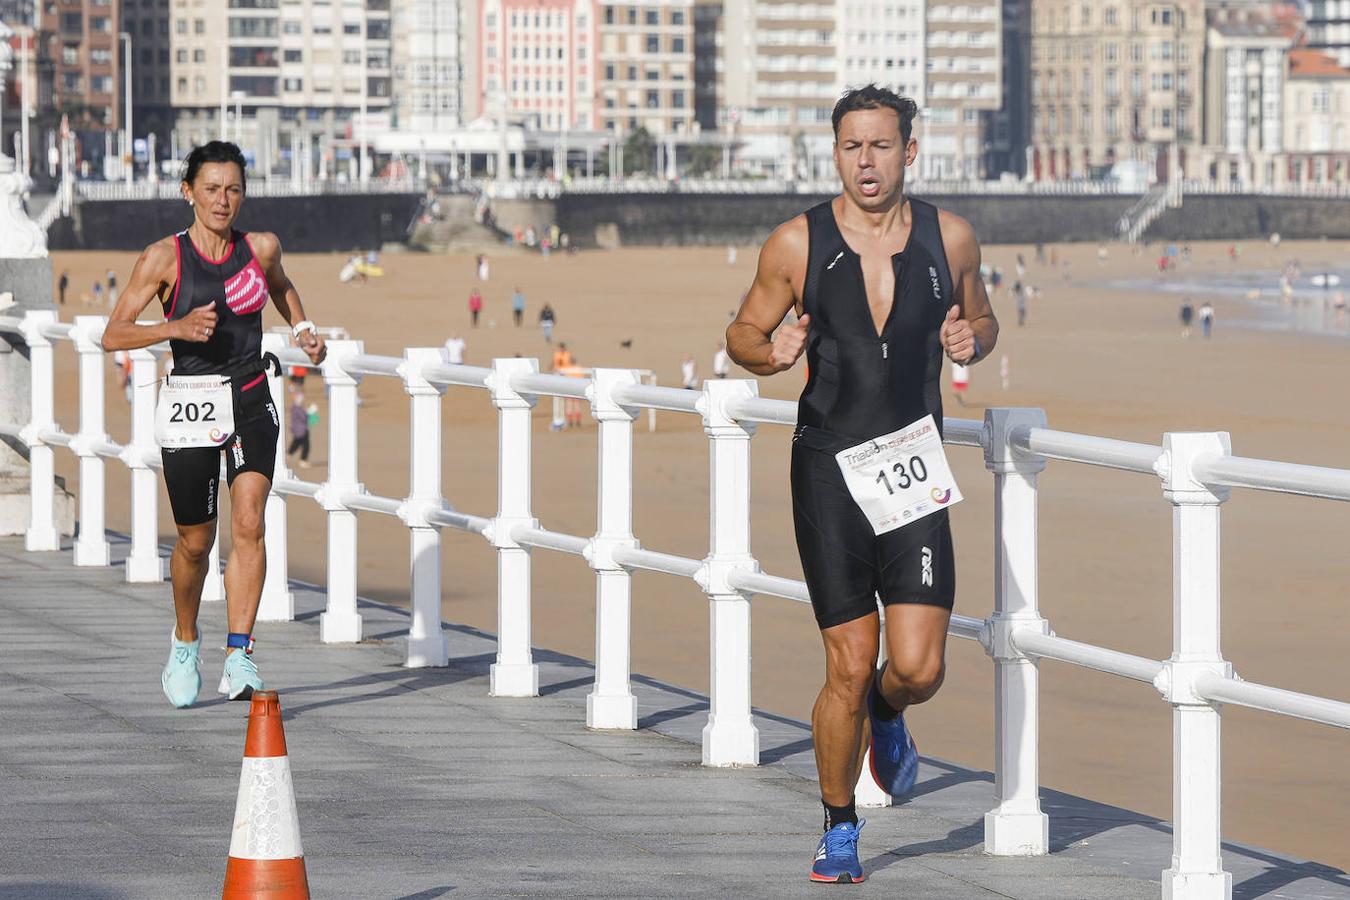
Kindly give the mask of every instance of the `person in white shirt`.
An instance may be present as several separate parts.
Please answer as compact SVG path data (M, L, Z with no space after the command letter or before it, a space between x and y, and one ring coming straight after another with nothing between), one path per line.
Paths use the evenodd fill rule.
M442 354L447 364L460 365L464 363L464 353L466 342L457 334L453 334L450 338L445 341Z
M696 363L692 355L686 354L683 359L681 366L682 383L684 388L689 389L695 389L697 385Z
M716 378L726 378L729 373L731 368L730 359L723 342L719 342L713 358L713 372Z

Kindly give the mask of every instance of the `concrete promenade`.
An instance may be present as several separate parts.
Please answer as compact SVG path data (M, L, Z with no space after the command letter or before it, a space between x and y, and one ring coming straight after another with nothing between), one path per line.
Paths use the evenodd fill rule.
M805 878L821 823L806 725L766 714L759 717L763 765L755 769L702 768L697 738L707 716L705 696L635 677L641 729L636 733L587 731L583 703L594 673L585 661L538 651L542 697L506 700L487 697L487 672L495 651L490 634L451 627L451 666L413 671L401 667L406 614L381 604L362 603L367 642L327 647L317 640L322 593L296 584L298 621L258 627L260 667L270 686L280 691L310 881L315 898L642 897L818 897L824 892L934 900L1156 898L1170 857L1170 830L1158 820L1045 790L1053 855L1029 859L992 858L982 853L982 816L992 803L992 776L926 758L915 795L898 808L869 811L861 848L869 883L855 888L811 885ZM18 538L0 544L0 897L94 900L219 897L239 776L247 705L225 703L214 692L223 656L223 603L203 607L203 702L189 711L169 708L158 683L172 621L168 586L126 585L120 569L76 569L68 552L29 555ZM1337 869L1225 844L1235 898L1350 898L1350 878ZM114 542L114 560L124 556L127 544Z

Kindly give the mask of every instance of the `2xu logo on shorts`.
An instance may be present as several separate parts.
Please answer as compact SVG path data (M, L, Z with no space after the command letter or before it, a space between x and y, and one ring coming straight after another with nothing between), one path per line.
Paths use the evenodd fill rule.
M922 566L921 579L923 586L933 587L932 551L930 547L922 546L921 562Z
M242 443L242 439L238 435L232 444L231 449L234 459L234 463L237 468L241 468L245 465L245 461Z

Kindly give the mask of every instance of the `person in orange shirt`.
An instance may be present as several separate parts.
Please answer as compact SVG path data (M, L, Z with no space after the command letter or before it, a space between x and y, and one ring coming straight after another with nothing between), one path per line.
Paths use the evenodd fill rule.
M557 374L580 377L582 373L577 367L575 359L565 343L560 343L553 356L553 372ZM565 428L582 427L582 402L576 398L568 397L563 399L565 424Z

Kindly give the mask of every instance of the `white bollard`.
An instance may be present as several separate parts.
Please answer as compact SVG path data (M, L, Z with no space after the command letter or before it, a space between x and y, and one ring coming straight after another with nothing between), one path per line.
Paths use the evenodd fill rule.
M448 642L441 624L441 536L439 527L425 520L426 513L442 506L441 473L442 448L441 431L441 398L445 387L430 383L421 374L422 365L442 362L437 348L405 349L404 380L410 399L410 491L404 514L410 531L410 596L411 618L406 650L406 666L411 667L447 666L449 657Z
M1221 851L1221 715L1219 706L1198 695L1193 685L1200 675L1232 676L1231 665L1223 660L1220 650L1220 505L1228 498L1228 489L1207 487L1192 474L1193 461L1200 455L1232 455L1228 433L1167 433L1163 441L1168 464L1163 493L1173 505L1174 550L1173 653L1155 682L1173 708L1173 852L1171 868L1162 873L1163 900L1229 900L1232 895L1232 875L1223 870Z
M74 565L79 566L108 566L110 562L110 548L105 529L105 462L96 453L94 445L109 439L105 429L104 386L104 371L105 355L100 343L106 318L98 316L76 316L71 334L79 359L80 427L70 447L80 460L79 507L79 533L74 545Z
M60 549L60 534L56 525L54 457L53 448L43 443L40 435L43 430L55 428L54 413L54 355L51 341L40 333L40 327L56 323L56 314L51 310L25 311L22 323L23 338L28 347L30 367L31 415L29 424L20 432L29 449L31 520L24 539L27 551L54 551Z
M132 362L132 437L122 456L122 461L131 471L132 504L131 551L125 562L125 581L135 583L164 581L167 567L159 555L158 536L158 473L148 464L147 458L160 454L154 436L155 405L158 374L155 354L147 348L129 351Z
M344 494L360 492L363 486L358 482L357 392L360 376L343 370L342 358L363 353L362 341L336 340L328 343L328 355L322 366L322 373L329 390L329 477L320 495L324 509L328 512L327 607L320 619L321 642L360 642L362 621L357 609L357 529L356 514L344 505Z
M630 685L631 574L612 558L615 547L638 547L631 531L632 513L632 424L637 412L614 403L612 392L615 387L640 383L637 373L633 370L594 369L591 399L593 413L599 424L598 530L590 545L588 559L597 576L596 650L595 689L587 696L587 726L592 728L635 729L637 725L637 704Z
M704 384L703 419L710 446L710 552L704 563L705 577L701 580L710 600L710 714L702 735L702 761L705 766L757 765L759 760L759 734L751 715L751 600L728 583L729 573L739 570L758 571L760 567L750 552L750 441L756 427L733 420L726 410L729 400L757 396L757 383L749 380L708 380Z
M492 526L492 543L498 552L498 656L490 671L490 692L492 696L538 696L538 666L532 660L531 632L531 556L528 548L520 546L510 535L514 526L537 527L538 523L531 513L531 476L532 454L531 412L537 397L517 393L510 385L512 375L537 373L539 367L537 359L494 359L490 386L493 404L499 411L499 447L498 510Z
M274 489L269 492L264 511L265 576L256 621L293 621L295 612L294 594L289 588L288 553L288 518L286 497ZM267 383L279 424L273 482L293 478L293 473L289 470L286 452L290 404L285 389L283 377L268 369ZM262 349L264 353L275 353L287 347L289 342L284 335L267 333L263 337Z
M986 447L985 462L995 481L994 538L994 612L986 622L989 636L987 650L995 662L995 790L997 806L984 817L985 851L995 856L1042 856L1049 852L1048 816L1041 811L1039 800L1039 663L1013 646L1012 635L1024 629L1048 634L1048 624L1038 611L1038 543L1037 476L1045 467L1044 458L1016 452L1009 439L1014 428L1046 427L1045 413L1038 408L987 409L985 416Z

